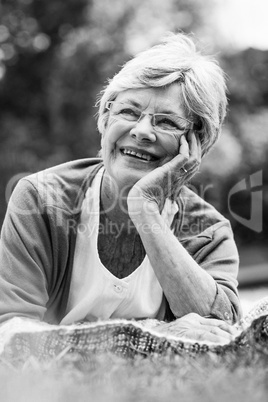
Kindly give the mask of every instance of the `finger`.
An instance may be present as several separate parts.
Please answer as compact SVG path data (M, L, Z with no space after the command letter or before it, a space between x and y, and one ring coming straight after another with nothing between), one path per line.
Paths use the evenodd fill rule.
M223 343L225 344L230 342L233 338L231 335L223 331L218 328L213 328L212 330L208 328L204 329L190 328L192 329L181 329L180 327L176 327L168 326L170 327L161 329L157 328L157 331L174 336L182 338L185 338L198 341L208 342Z
M202 317L202 319L200 319L200 324L207 327L217 327L221 329L223 331L232 335L236 335L237 334L237 330L235 328L224 321L216 319Z
M200 328L198 328L204 331L209 332L210 332L219 336L228 338L229 339L233 337L234 335L233 330L231 326L225 322L221 320L202 317L201 316L199 322Z
M190 155L194 154L195 155L199 154L198 153L198 146L197 139L195 135L195 132L191 130L192 131L189 131L187 135L187 139L189 144Z
M233 337L229 334L225 333L225 332L215 328L215 332L214 330L212 331L208 328L204 329L196 328L190 328L192 329L185 330L182 336L184 338L186 338L199 341L206 342L211 341L209 342L224 343L228 343L233 340Z
M190 154L189 145L184 134L182 136L181 134L180 141L179 154L182 154L188 157L188 159Z
M182 135L180 139L179 153L172 159L161 167L168 172L168 170L175 171L179 171L187 162L189 158L189 145L184 135Z
M194 163L199 164L201 163L201 143L197 133L196 133L192 131L188 133L189 142L189 146L190 160L194 161Z
M202 155L202 150L200 138L198 132L191 132L190 134L189 132L190 143L191 141L190 150L190 155L193 155L194 157L198 163L199 164L201 163Z
M202 149L200 137L198 132L195 132L196 142L197 140L198 152L198 159L200 162L201 164L202 154Z
M219 334L215 334L211 332L207 331L205 331L197 330L195 335L197 340L205 342L212 342L216 343L225 344L229 343L232 339L231 337L227 338L229 337L222 336Z
M184 167L185 171L189 173L190 177L191 176L199 169L200 162L192 155L185 164Z
M164 164L161 168L163 171L164 172L169 172L169 171L173 172L180 171L187 162L189 157L187 155L179 154L178 155L168 162Z
M201 147L199 139L193 131L190 131L187 136L187 141L189 145L189 158L187 162L184 166L185 171L186 173L188 172L190 177L195 173L201 162Z
M231 333L227 332L219 327L207 327L207 331L211 332L210 333L222 338L224 338L228 340L231 340L233 337Z

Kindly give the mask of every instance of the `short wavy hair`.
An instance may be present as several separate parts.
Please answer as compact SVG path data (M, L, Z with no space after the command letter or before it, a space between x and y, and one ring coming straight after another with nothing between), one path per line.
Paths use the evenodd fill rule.
M175 83L181 86L182 99L180 100L187 116L194 120L194 129L200 133L202 155L206 154L219 137L223 121L226 114L227 103L225 74L215 59L198 51L195 44L191 38L183 33L176 34L168 33L160 43L138 54L124 65L114 77L108 81L108 85L101 92L97 103L99 107L98 114L98 130L103 136L110 112L106 108L106 102L115 100L118 94L128 89L136 89L152 87L157 88L166 87Z

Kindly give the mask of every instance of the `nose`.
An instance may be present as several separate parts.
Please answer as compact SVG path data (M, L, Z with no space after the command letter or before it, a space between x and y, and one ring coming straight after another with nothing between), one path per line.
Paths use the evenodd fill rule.
M156 137L152 124L152 119L151 115L147 114L145 115L141 115L140 119L136 122L135 126L131 129L130 133L131 137L136 138L137 141L154 142L156 141Z

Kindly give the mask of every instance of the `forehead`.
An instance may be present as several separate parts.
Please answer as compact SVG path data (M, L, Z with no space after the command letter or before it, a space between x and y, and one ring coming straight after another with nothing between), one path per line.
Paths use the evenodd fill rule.
M120 92L115 100L122 102L128 102L133 104L143 109L150 109L150 111L166 113L183 113L182 98L181 89L180 84L173 84L169 86L164 88L154 88L134 89L130 89Z

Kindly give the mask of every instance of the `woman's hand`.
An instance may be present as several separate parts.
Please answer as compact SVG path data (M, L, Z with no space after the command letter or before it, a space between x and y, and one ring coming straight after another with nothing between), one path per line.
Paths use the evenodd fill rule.
M212 318L206 318L199 315L195 313L190 313L176 320L169 323L164 323L159 325L154 329L157 331L163 333L167 335L172 335L189 339L194 340L206 342L207 341L219 343L227 343L234 339L238 332L234 327L221 320L216 319Z
M199 135L192 131L188 132L187 138L183 134L180 139L179 153L171 160L146 175L135 184L129 193L128 198L128 208L130 215L133 212L137 213L140 205L141 206L145 200L152 204L152 208L157 207L156 211L161 211L167 198L175 199L181 188L198 170L201 160L201 144L198 136Z

